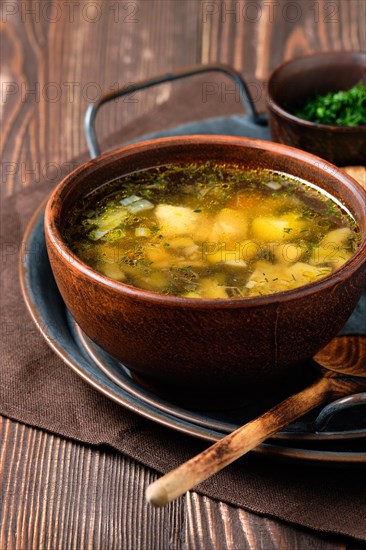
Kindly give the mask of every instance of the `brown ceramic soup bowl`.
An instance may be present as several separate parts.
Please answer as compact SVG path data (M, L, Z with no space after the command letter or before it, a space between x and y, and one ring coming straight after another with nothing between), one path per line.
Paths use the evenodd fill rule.
M283 145L243 138L220 136L192 136L158 139L132 145L90 161L75 170L62 181L50 197L45 213L45 230L48 253L55 278L64 301L82 330L96 343L130 369L133 373L156 386L172 385L183 391L189 388L226 391L238 390L244 395L258 390L271 389L273 383L293 373L336 335L353 310L366 283L366 193L354 180L342 171L310 154ZM166 164L209 160L239 164L249 168L264 168L277 170L313 182L343 202L358 222L362 236L362 242L352 258L332 274L314 283L286 292L266 296L218 300L196 299L161 295L112 280L93 270L77 258L66 245L63 235L65 217L78 199L115 178L134 171Z
M272 138L276 141L308 151L340 166L364 164L366 147L366 125L351 127L315 123L298 117L294 114L298 108L318 94L324 94L349 89L360 81L366 86L366 52L325 52L296 58L282 64L273 71L269 79L268 88L268 106L269 122Z

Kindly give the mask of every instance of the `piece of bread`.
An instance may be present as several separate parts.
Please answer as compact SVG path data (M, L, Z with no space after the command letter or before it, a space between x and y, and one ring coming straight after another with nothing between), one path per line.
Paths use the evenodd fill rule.
M352 177L361 184L361 185L365 190L366 188L366 167L364 166L348 166L341 168L345 171Z

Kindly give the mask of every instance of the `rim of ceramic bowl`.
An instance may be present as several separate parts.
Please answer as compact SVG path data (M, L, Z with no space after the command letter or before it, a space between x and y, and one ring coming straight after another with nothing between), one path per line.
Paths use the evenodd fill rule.
M102 155L83 164L66 176L57 186L51 194L46 204L44 225L46 236L55 248L58 254L72 267L93 281L109 289L141 301L160 302L168 306L176 306L209 308L213 306L220 309L260 305L286 301L307 296L317 289L322 289L347 279L364 264L366 269L366 223L360 244L356 251L342 266L320 280L286 291L254 297L215 299L202 299L165 295L132 286L105 276L95 270L82 261L71 251L62 235L56 222L52 207L54 203L58 201L58 207L62 208L62 200L59 196L72 179L73 186L77 185L77 178L83 173L108 160L112 163L121 156L133 152L143 152L148 151L160 145L168 144L173 147L189 142L193 144L222 144L248 147L272 152L296 159L308 164L320 163L320 169L326 173L326 168L332 176L343 183L356 197L358 202L366 201L366 192L358 182L335 166L321 158L296 148L272 142L242 137L214 135L194 135L159 138L136 143Z
M296 66L300 62L307 59L315 59L320 60L329 58L346 57L352 58L353 57L360 56L364 57L364 64L366 64L366 51L358 50L352 50L348 51L339 51L335 52L330 51L319 53L315 53L299 56L284 62L274 68L269 77L268 82L268 93L267 104L275 113L285 119L296 123L300 126L302 126L316 130L321 130L347 134L366 133L366 124L355 126L343 126L318 123L314 122L298 117L280 106L278 102L272 98L271 88L274 80L281 71L292 65Z

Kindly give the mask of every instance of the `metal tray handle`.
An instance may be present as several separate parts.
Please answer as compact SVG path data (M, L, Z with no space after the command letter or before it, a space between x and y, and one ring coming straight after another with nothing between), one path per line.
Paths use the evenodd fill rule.
M212 72L220 72L231 78L238 87L239 92L239 96L245 109L254 123L261 126L267 125L267 121L265 117L257 112L245 82L240 73L228 65L222 64L210 64L206 65L199 65L179 70L166 73L105 94L97 101L89 105L87 109L84 122L86 139L91 158L97 158L101 153L95 126L96 115L101 106L115 99L128 94L164 83L170 82L196 75Z
M366 391L361 393L355 394L345 397L339 399L329 404L323 408L317 417L314 422L314 426L316 431L321 432L327 431L333 419L336 415L340 415L344 412L350 410L354 407L362 406L366 408Z

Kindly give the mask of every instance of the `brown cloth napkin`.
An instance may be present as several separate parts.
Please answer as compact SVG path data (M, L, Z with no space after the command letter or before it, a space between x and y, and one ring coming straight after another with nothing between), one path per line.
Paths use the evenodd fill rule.
M31 215L51 190L54 182L45 181L37 186L23 191L4 201L2 208L2 320L0 413L18 421L92 445L108 445L160 472L167 472L203 449L207 444L155 424L124 409L97 392L84 382L59 359L43 340L30 318L22 299L18 277L18 259L23 232ZM252 454L240 460L199 486L198 492L246 509L317 530L351 536L366 541L366 469L334 468L325 465L321 467L297 462L288 463L262 458ZM134 139L137 135L177 124L184 121L240 111L237 102L221 104L203 104L197 90L191 83L185 82L178 87L173 99L160 106L123 132L123 140ZM108 143L121 144L121 136L113 136ZM79 164L87 155L74 161Z

